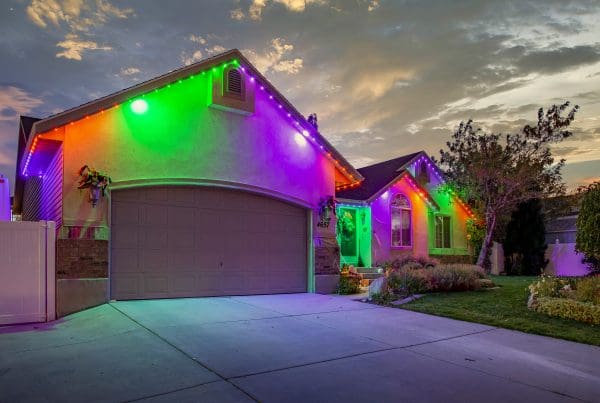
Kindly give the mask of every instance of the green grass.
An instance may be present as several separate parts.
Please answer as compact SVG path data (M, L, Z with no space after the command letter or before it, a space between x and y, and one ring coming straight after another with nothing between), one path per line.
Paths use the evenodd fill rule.
M492 276L493 281L499 288L484 290L464 292L452 292L429 294L422 298L401 306L399 308L435 315L511 329L600 346L600 327L586 324L571 320L556 318L528 310L526 304L528 295L527 286L536 280L536 277L522 277Z

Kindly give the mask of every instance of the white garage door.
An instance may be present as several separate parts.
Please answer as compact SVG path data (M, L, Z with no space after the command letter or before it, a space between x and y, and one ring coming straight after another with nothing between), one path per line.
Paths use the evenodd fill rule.
M240 191L198 187L154 187L112 191L111 251L111 299L132 299L307 292L307 229L306 210L271 198Z

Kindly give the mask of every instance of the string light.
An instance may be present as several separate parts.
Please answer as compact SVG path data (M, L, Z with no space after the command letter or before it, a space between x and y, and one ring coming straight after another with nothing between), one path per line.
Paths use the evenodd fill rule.
M336 187L336 190L358 186L360 182L350 175L347 169L342 166L341 162L332 157L330 152L324 153L328 159L336 165L352 182L348 184ZM229 66L240 66L240 70L246 74L251 82L255 82L255 77L247 73L250 69L245 66L241 66L237 58L217 66L208 69L214 73ZM325 152L325 148L298 120L294 119L293 122L299 129L302 135L316 145L321 150ZM143 100L137 99L130 104L133 112L139 114L145 113L148 108L147 102ZM34 149L32 145L22 173L26 175L29 162ZM206 75L206 70L189 76L186 78L176 80L177 83L181 83L186 79L192 79L197 75ZM278 109L284 109L284 105L270 93L268 99L277 102ZM80 120L89 118L90 116L98 113L103 114L104 109L69 123L71 125ZM171 82L161 87L149 91L156 92L165 88L171 88ZM285 113L288 118L292 118L292 113L286 109ZM265 92L265 85L260 85L260 90ZM121 104L115 104L114 109L118 108ZM141 94L142 98L147 94ZM141 102L145 103L145 109L143 105ZM36 136L34 144L38 137Z

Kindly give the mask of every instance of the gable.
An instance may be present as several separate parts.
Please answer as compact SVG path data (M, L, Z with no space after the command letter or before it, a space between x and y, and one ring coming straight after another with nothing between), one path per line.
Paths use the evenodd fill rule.
M343 184L358 183L363 177L329 143L326 139L321 136L287 100L261 75L239 51L233 50L172 72L108 96L42 120L34 124L31 137L27 145L27 150L32 154L31 148L35 137L44 133L48 133L63 127L79 124L96 116L100 116L110 111L122 110L120 119L127 119L130 114L126 109L131 109L135 101L148 103L152 97L156 105L178 102L176 98L169 100L169 90L175 87L185 85L189 87L192 81L200 82L208 76L218 74L220 78L224 69L234 66L239 67L247 81L253 83L256 93L262 93L271 102L271 107L283 115L296 130L290 131L290 136L295 136L299 133L316 148L334 165L341 176L338 183ZM165 119L159 119L160 114L151 114L156 108L148 104L148 110L145 114L152 117L164 126ZM213 93L206 92L206 102L219 106L223 106L219 100L213 101ZM20 173L27 174L28 166L26 160L19 167ZM135 125L135 120L130 121Z

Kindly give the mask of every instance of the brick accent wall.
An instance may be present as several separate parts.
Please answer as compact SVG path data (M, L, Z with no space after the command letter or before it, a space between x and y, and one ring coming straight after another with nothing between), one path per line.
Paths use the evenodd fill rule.
M336 238L315 238L315 275L330 274L338 275L340 271L340 263L339 258L340 250Z
M63 279L92 278L108 278L108 240L84 239L56 239L56 279Z

